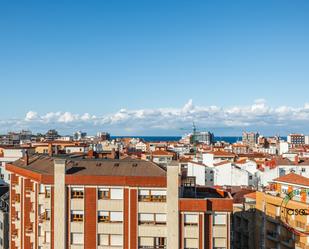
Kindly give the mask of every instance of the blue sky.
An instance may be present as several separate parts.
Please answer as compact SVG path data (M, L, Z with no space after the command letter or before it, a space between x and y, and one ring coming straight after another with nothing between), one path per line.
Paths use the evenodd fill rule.
M308 95L309 63L309 1L272 1L268 0L250 1L116 1L30 1L0 1L0 83L1 89L0 106L0 131L23 128L39 130L55 127L66 132L79 128L90 132L107 129L116 134L179 134L179 126L189 127L192 121L223 134L238 134L244 129L261 130L265 133L271 133L292 131L309 132L306 127ZM243 111L253 107L257 102L269 108L270 123L263 117L255 116L255 121L238 120L236 116L229 116L229 109L238 108ZM286 106L288 112L296 109L298 123L278 117L276 110ZM181 113L182 121L167 114L161 110L182 110L191 98L191 109L187 114ZM113 118L121 113L123 119L124 108L128 114L147 110L156 113L149 119L148 113L134 118L127 114L125 121ZM217 106L227 118L218 120L204 110L211 106ZM204 111L196 116L196 106ZM159 124L154 118L161 114ZM274 118L279 127L273 127ZM53 119L43 119L49 114ZM86 112L88 119L81 119Z

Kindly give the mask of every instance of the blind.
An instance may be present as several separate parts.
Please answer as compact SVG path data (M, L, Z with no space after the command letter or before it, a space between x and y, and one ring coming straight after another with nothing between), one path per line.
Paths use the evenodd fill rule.
M184 217L184 222L187 223L198 223L198 215L194 214L185 214Z
M156 221L161 222L166 222L166 214L156 214Z
M110 220L113 221L123 221L123 212L111 212L110 215Z
M72 244L83 244L84 242L84 234L82 233L71 233L71 240Z
M198 239L196 239L186 238L185 241L185 247L188 248L198 248Z
M98 234L98 244L102 246L108 246L109 244L109 236L106 234Z
M117 199L122 200L123 198L123 189L111 189L111 192L110 193L111 199Z
M42 184L40 184L40 193L44 193L45 191L45 186Z
M80 210L72 210L71 213L74 214L79 215L83 215L84 213L84 211Z
M143 213L139 214L140 221L154 221L154 214L146 213Z
M84 189L85 188L79 187L72 187L72 191L83 191Z
M151 195L158 196L166 196L166 191L164 190L151 190Z
M97 190L102 191L109 191L109 189L107 188L100 188Z
M224 214L215 214L214 217L214 224L217 225L222 225L226 224L226 215Z
M101 216L109 216L109 212L105 211L98 211L98 215Z
M153 246L154 244L154 238L152 237L140 237L139 240L140 246Z
M149 190L144 190L146 189L142 190L139 190L139 195L149 195Z
M123 236L121 235L110 235L110 245L113 246L122 246L123 244Z
M50 233L51 232L45 232L45 241L46 243L50 243L51 238Z

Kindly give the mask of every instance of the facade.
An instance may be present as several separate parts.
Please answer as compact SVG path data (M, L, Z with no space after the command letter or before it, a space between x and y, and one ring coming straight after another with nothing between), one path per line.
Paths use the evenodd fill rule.
M0 194L1 192L0 201L0 249L9 249L9 190L8 186L3 187L2 185L1 188Z
M10 163L15 161L25 156L26 151L34 151L34 150L27 148L29 149L14 147L0 146L0 179L1 177L0 183L5 183L9 184L10 182L10 176L8 172L6 171L5 167L6 163Z
M307 137L303 134L289 134L287 137L287 142L295 146L300 145L304 145L305 143L305 137Z
M196 186L194 179L182 179L179 175L178 165L169 165L166 170L152 162L137 160L105 160L63 157L42 156L26 157L6 166L11 175L10 198L11 213L10 218L10 248L65 249L97 248L102 249L136 249L157 248L180 249L230 248L230 214L232 210L232 199L230 194L224 191L210 188Z
M256 196L255 192L244 194L244 200L240 203L234 203L233 216L233 249L251 249L255 248L256 241L255 238L255 230L256 226L255 219L255 214Z
M78 131L76 131L73 135L73 140L78 141L82 140L86 138L87 134L86 132Z
M307 236L309 225L308 216L303 214L298 210L308 210L309 204L309 197L308 193L309 183L309 178L305 177L293 173L274 179L272 182L270 191L260 192L256 192L256 232L257 240L266 248L300 248L304 249L309 247L309 236Z
M243 144L248 145L251 149L255 147L255 146L258 142L259 133L251 132L243 132L242 136L242 140Z
M214 134L210 132L196 132L192 135L191 136L191 141L190 141L192 144L197 142L198 143L203 143L207 145L210 145L214 143Z

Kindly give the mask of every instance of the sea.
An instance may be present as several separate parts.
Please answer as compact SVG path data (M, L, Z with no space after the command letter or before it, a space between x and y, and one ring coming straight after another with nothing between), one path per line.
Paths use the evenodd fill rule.
M119 138L138 138L142 139L147 142L156 142L175 141L179 141L181 138L181 136L113 136L110 138L114 139ZM217 136L219 137L215 137L215 141L224 141L230 143L234 143L238 141L241 141L242 138L241 137L231 136Z

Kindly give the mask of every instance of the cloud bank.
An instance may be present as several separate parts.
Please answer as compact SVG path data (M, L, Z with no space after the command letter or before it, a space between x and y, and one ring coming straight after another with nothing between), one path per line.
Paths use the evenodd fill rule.
M122 109L115 113L104 115L94 115L87 113L79 114L68 112L52 112L40 114L32 110L26 113L24 118L5 120L0 120L0 131L5 132L13 130L28 129L41 132L51 128L55 128L62 132L71 133L76 130L83 130L93 134L97 131L109 131L114 134L121 135L178 135L183 133L182 128L186 128L190 129L192 122L195 122L199 128L213 131L222 135L239 135L244 130L251 130L263 132L265 135L278 134L286 135L289 132L298 132L309 133L309 102L300 107L283 106L275 107L268 106L264 99L257 99L252 105L246 106L234 106L225 108L216 106L196 106L191 99L182 108L169 108L147 109L132 110Z

